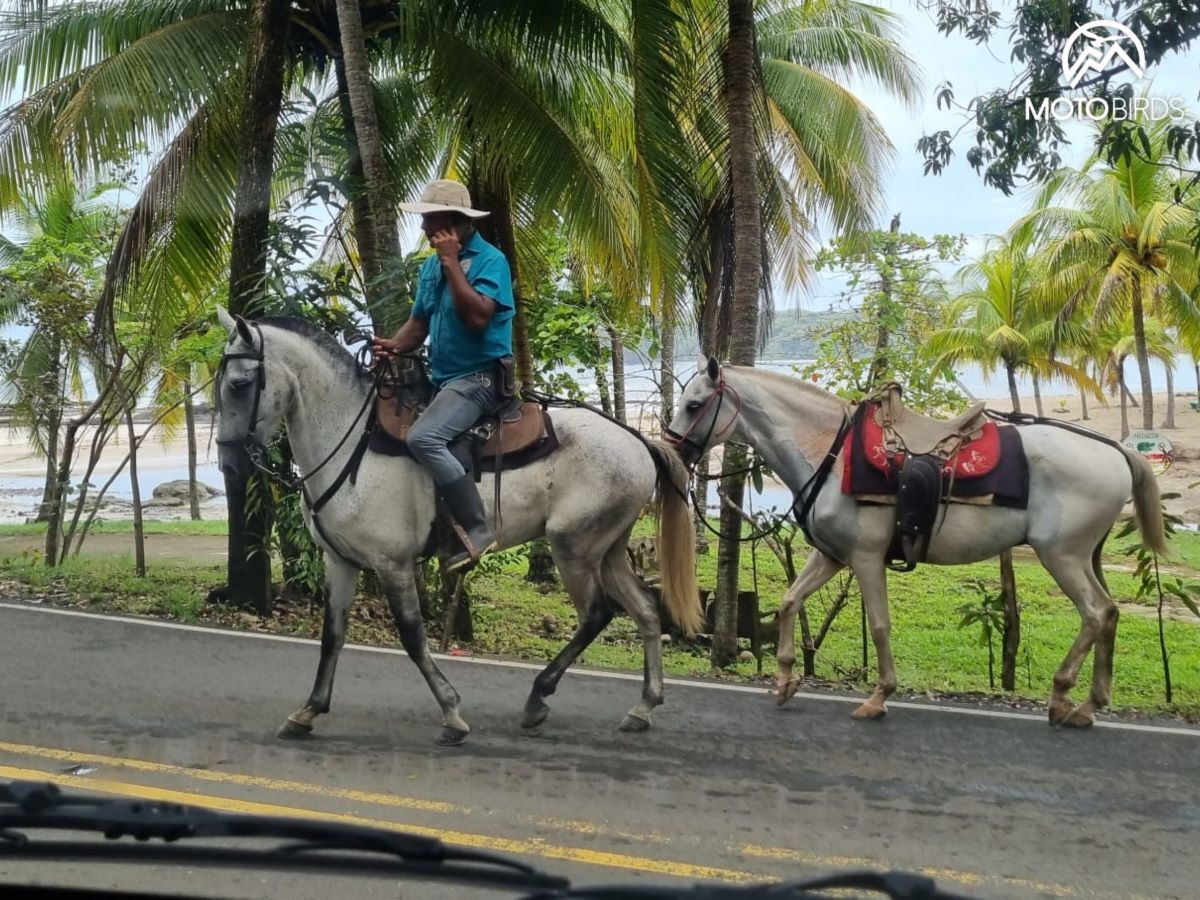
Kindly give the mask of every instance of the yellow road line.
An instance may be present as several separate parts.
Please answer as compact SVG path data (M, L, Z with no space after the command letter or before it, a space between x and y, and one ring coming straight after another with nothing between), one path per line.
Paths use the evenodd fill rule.
M936 880L950 881L969 886L1002 886L1057 896L1075 896L1078 890L1068 885L1045 883L1003 876L994 876L967 871L935 867L920 867L913 870ZM730 845L730 851L743 856L834 868L862 868L877 869L888 864L878 860L856 857L818 856L787 848L761 846L752 844Z
M77 764L83 763L255 788L304 794L371 804L445 814L468 814L472 812L470 807L444 802L407 797L390 793L337 788L315 784L231 772L210 770L144 760L0 741L0 753L36 757ZM668 844L671 840L663 835L630 833L587 821L522 815L517 817L522 822L554 831L570 831L580 834L599 836L607 835L650 843Z
M715 880L736 882L763 881L763 877L750 872L551 844L535 839L512 839L343 814L158 788L128 783L6 766L0 766L0 778L41 781L106 794L186 804L230 812L319 819L401 831L440 839L451 844L517 855L525 855L696 880Z
M470 813L470 808L448 803L407 797L391 794L329 787L313 784L237 773L208 770L131 758L119 757L0 741L0 752L50 759L63 762L93 764L171 776L181 776L197 780L305 794L439 813Z
M692 878L737 881L764 879L749 872L551 845L538 838L510 839L415 825L403 825L383 820L217 797L188 791L176 791L98 779L0 766L0 777L47 780L66 785L127 796L141 796L232 811L324 818L426 834L467 846ZM209 770L151 761L0 741L0 753L38 757L62 762L83 763L191 779L437 813L471 814L470 807L385 793L336 788L304 782ZM894 865L886 860L809 854L794 849L737 843L728 847L732 853L745 857L803 864L817 869L860 868L885 868ZM1070 896L1079 893L1073 887L944 868L922 868L928 876L965 885L999 885L1059 896ZM650 843L670 843L670 838L663 835L632 835L582 820L522 817L523 822L590 836L617 835Z

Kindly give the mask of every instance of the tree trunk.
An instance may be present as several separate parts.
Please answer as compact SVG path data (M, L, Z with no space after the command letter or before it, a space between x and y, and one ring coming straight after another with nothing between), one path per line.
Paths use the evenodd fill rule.
M1200 399L1200 359L1193 357L1193 361L1196 379L1198 401Z
M1128 421L1128 408L1127 403L1132 397L1125 383L1124 369L1125 361L1123 356L1118 363L1118 375L1121 398L1120 410L1121 414L1121 440L1124 440L1128 435L1130 431Z
M662 434L669 425L674 416L675 362L675 314L672 297L668 296L664 301L660 324L660 343L661 347L660 374L661 411L659 433Z
M373 278L364 265L364 277L367 283L368 303L374 308L385 291L385 286L379 281L380 269L385 259L398 257L399 250L395 203L386 169L370 76L360 0L336 0L337 15L344 72L352 118L353 133L361 163L373 230L376 271Z
M728 0L729 36L722 60L730 139L730 176L733 216L733 256L730 360L734 365L753 366L757 357L759 294L762 281L762 239L759 200L756 181L757 143L753 124L755 103L759 85L753 0ZM712 665L723 668L737 659L736 621L740 546L737 540L741 522L739 511L743 499L744 475L735 475L723 480L723 492L736 509L721 508L721 538L718 556L717 608L711 655ZM728 444L724 457L724 472L745 468L746 454L740 447Z
M50 353L52 369L47 378L48 383L52 380L54 391L47 405L46 472L42 499L36 521L40 523L48 521L51 507L55 494L59 434L65 400L65 373L62 364L61 340L56 336L51 339Z
M711 664L717 668L724 668L736 662L738 654L737 635L737 603L740 556L741 507L744 495L744 474L723 478L720 491L729 504L720 502L720 539L718 549L715 601L716 609L710 657ZM726 443L723 468L728 471L746 468L747 455L740 445Z
M184 378L184 405L187 440L190 517L194 522L201 519L197 478L197 442L194 401L190 378Z
M627 417L625 387L624 349L620 334L615 328L610 326L606 328L609 338L612 356L613 384L613 400L614 414L617 420L623 423L627 423Z
M896 266L896 236L899 231L900 217L897 213L891 221L887 248L884 253L884 264L880 270L880 281L879 304L875 311L877 320L876 345L865 388L869 394L888 373L889 366L887 353L890 336L889 324L892 311L892 280L891 275Z
M1015 375L1015 365L1005 360L1005 366L1013 413L1022 413L1020 398Z
M697 463L696 468L694 507L695 533L696 553L707 554L709 550L709 533L706 525L707 505L710 465L710 455L706 452Z
M1136 409L1141 407L1136 397L1125 383L1123 381L1121 386L1123 395L1127 400L1130 406Z
M44 559L47 567L55 567L60 560L60 547L66 510L66 500L78 431L86 424L105 403L119 378L122 357L119 353L113 364L109 380L99 391L98 395L80 415L68 421L65 430L58 465L50 514L47 524ZM64 556L66 548L61 548Z
M138 477L138 437L134 428L134 409L131 397L131 404L126 408L125 415L129 445L129 469L131 485L135 565L137 577L145 577L146 572L144 523L141 502L140 484Z
M511 204L511 194L506 175L496 171L497 167L492 166L488 177L477 178L476 202L480 208L490 212L490 216L476 221L476 226L485 239L497 246L507 258L511 272L515 311L513 322L514 353L518 378L526 386L534 385L534 368L520 274Z
M261 284L265 274L275 138L283 96L283 82L290 0L255 0L251 3L247 66L235 194L230 277L230 313L251 317L261 312ZM251 518L246 516L247 478L227 473L225 480L229 520L228 541L227 586L216 595L232 604L268 614L271 608L270 553L251 550L266 547L271 527L270 503L260 503Z
M543 538L531 542L529 564L525 580L530 583L552 585L557 583L557 571L550 550L548 542Z
M1165 429L1172 429L1176 428L1175 417L1175 399L1173 369L1170 361L1165 361L1165 373L1167 392L1166 414L1161 427Z
M338 55L334 60L339 105L347 144L348 170L351 181L349 202L351 207L353 232L360 263L362 286L374 333L392 333L402 322L392 320L405 311L379 307L374 303L376 283L382 271L382 264L377 244L377 227L370 199L355 127L355 122L346 74L345 61Z
M613 414L612 399L606 365L603 360L604 356L598 326L593 326L593 336L596 364L594 368L594 375L601 408L608 416Z
M55 494L57 464L58 460L59 431L61 426L62 412L62 403L57 403L48 411L46 457L46 472L42 500L36 521L43 522L48 521Z
M1039 417L1044 417L1044 412L1041 393L1040 376L1037 372L1032 372L1032 382L1034 395L1036 414Z
M283 79L290 0L254 0L251 4L246 81L240 135L241 149L237 171L233 228L231 238L230 295L229 312L252 317L261 312L261 283L266 271L266 244L269 222L275 139L283 95Z
M1142 407L1142 428L1149 430L1153 429L1154 406L1153 387L1151 380L1148 349L1146 340L1142 293L1139 279L1135 281L1132 300L1133 321L1136 355L1141 383Z
M1087 394L1085 390L1081 388L1080 392L1081 408L1081 417L1083 421L1087 421L1090 419L1087 399Z
M1010 548L1000 554L1001 589L1004 600L1004 618L1001 679L1003 689L1007 691L1015 691L1016 671L1020 641L1020 615L1012 552Z

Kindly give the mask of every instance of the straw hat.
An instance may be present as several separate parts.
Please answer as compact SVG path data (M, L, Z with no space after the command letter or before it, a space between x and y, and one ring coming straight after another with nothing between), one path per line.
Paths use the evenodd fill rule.
M470 218L481 218L489 215L488 212L471 208L471 202L469 192L463 184L453 180L435 180L425 188L418 202L412 203L399 203L400 208L406 212L420 214L439 212L458 212Z

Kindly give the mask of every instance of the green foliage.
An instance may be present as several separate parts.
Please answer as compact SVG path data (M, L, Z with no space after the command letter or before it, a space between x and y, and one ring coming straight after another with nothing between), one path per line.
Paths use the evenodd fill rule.
M536 285L526 298L526 309L537 387L546 392L583 400L585 395L570 369L580 374L606 368L612 363L612 347L608 335L610 327L618 333L624 346L637 346L648 342L650 355L658 353L658 336L643 308L621 303L612 285L570 257L565 237L559 235L550 239Z
M1137 559L1134 575L1137 585L1137 597L1142 600L1157 599L1158 636L1164 693L1167 704L1174 703L1174 688L1170 663L1172 654L1168 647L1164 622L1164 609L1167 595L1173 597L1200 618L1200 581L1175 575L1164 583L1161 575L1157 553L1144 545L1139 538L1125 550L1126 555ZM1163 509L1162 513L1165 533L1169 541L1173 539L1182 520ZM1136 518L1130 517L1118 534L1118 539L1129 539L1137 530ZM1177 498L1179 494L1163 494L1163 500Z
M816 360L801 370L802 376L817 380L846 400L857 402L886 380L897 380L905 386L905 402L927 413L958 409L966 401L955 385L952 366L937 359L926 340L941 321L946 300L945 287L934 261L948 262L960 258L965 239L941 234L929 239L919 235L877 230L861 237L837 239L820 253L815 267L842 275L847 284L837 304L845 315L838 323L813 329L818 351Z
M962 617L958 626L960 630L976 626L980 629L979 647L987 647L989 688L995 690L994 664L995 656L994 639L1004 631L1005 608L1003 592L992 592L987 584L977 579L970 579L963 583L966 589L973 589L978 595L974 601L959 606L957 611Z
M1012 61L1022 68L1007 86L990 89L969 100L956 102L954 86L946 82L937 88L938 107L963 109L965 129L943 130L922 137L917 148L925 159L925 172L940 173L952 160L954 139L963 132L975 139L965 154L966 161L992 186L1009 195L1023 182L1047 179L1060 167L1062 144L1070 143L1061 123L1051 116L1038 117L1026 115L1026 102L1051 102L1058 98L1123 105L1129 110L1134 86L1117 77L1124 69L1114 65L1098 76L1090 73L1075 87L1068 86L1063 75L1063 51L1067 38L1080 26L1101 17L1123 22L1137 35L1144 47L1150 78L1153 66L1171 53L1185 53L1200 32L1200 5L1193 0L1119 0L1099 6L1077 0L1024 0L1003 16L995 3L936 2L938 30L949 36L957 33L980 45L1007 31L1003 44L1011 48ZM1149 153L1147 126L1136 117L1115 115L1094 137L1096 152L1110 162ZM1172 146L1200 163L1197 122L1185 120L1170 125Z
M1123 551L1127 557L1131 557L1136 561L1134 575L1137 586L1137 597L1143 601L1161 600L1164 595L1172 597L1200 618L1200 580L1174 575L1164 581L1159 570L1157 555L1149 549L1136 537L1137 527L1136 519L1130 516L1116 535L1117 540L1133 539ZM1181 518L1162 510L1164 529L1169 542L1175 543L1178 530L1182 523ZM1179 494L1163 494L1163 500L1177 498Z

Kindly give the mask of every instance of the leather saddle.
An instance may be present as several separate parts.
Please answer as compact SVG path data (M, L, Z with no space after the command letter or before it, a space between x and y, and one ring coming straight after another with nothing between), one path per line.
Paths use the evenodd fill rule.
M530 449L550 436L550 427L546 413L538 403L513 397L497 412L482 419L467 431L474 444L472 456L488 462ZM433 390L422 365L415 360L405 358L393 363L380 382L376 404L376 426L397 442L406 443L409 430L432 397Z
M943 419L926 416L907 408L902 401L903 388L898 382L888 382L870 399L875 423L882 431L882 447L887 467L895 478L896 492L895 535L889 557L904 562L891 567L899 571L910 571L925 559L941 507L949 501L944 476L956 477L955 463L960 452L964 447L984 437L986 429L996 430L984 413L985 403L978 402L956 417Z
M904 451L916 456L928 455L947 460L964 444L980 437L988 420L984 413L985 402L977 402L962 413L952 418L944 419L926 416L906 407L902 400L903 387L898 383L890 382L881 387L877 395L876 421L883 429L885 438L892 446L888 449Z

